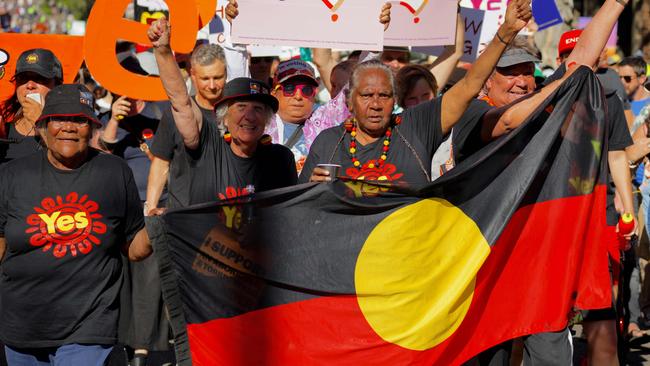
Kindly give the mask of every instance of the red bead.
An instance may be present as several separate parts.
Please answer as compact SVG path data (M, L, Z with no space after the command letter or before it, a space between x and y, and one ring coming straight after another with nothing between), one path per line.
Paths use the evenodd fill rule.
M351 147L356 147L356 141L351 141L350 146Z
M385 134L385 136L390 137L392 134L391 130L387 130Z
M385 152L388 152L389 148L389 146L385 146L381 149Z
M351 132L354 126L352 122L348 120L344 124L344 126L347 132Z

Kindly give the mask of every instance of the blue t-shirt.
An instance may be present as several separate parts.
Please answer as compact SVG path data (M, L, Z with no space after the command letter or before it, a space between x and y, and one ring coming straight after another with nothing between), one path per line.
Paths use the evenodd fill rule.
M638 101L631 101L631 109L634 115L634 116L638 116L641 111L646 105L650 103L650 98L646 98Z
M307 148L304 136L304 132L292 147L290 147L291 151L294 152L294 156L307 156L309 152ZM284 141L281 143L285 144L291 137L300 125L299 124L289 123L283 122L284 130Z

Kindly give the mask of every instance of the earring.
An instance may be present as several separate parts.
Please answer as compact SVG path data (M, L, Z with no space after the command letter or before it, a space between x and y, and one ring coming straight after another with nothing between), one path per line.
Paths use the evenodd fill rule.
M265 134L260 138L259 143L264 146L270 145L272 142L272 138L270 135L266 134Z
M226 143L230 144L232 141L232 136L228 130L226 130L223 136L224 139Z

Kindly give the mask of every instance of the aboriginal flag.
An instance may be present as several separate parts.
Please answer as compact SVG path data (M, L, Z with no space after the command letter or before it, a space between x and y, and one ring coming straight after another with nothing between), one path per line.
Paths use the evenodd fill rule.
M308 184L170 212L148 223L160 269L164 292L176 340L176 355L180 365L458 365L487 348L525 334L564 329L573 309L608 308L611 302L607 257L602 238L605 221L607 170L605 104L598 81L588 69L580 68L517 130L481 149L437 181L416 191L357 181L337 181L332 184Z

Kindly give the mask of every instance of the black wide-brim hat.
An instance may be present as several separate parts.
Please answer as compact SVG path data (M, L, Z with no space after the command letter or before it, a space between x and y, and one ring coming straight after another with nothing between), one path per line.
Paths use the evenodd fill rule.
M101 127L101 125L94 110L94 98L92 94L84 85L78 84L62 84L49 91L45 98L45 103L41 115L37 121L37 123L56 117L65 119L67 117L84 117Z
M270 89L268 85L261 81L249 78L241 77L229 81L225 86L222 97L215 106L215 109L226 102L240 100L251 100L260 102L271 107L274 113L279 109L279 102L274 96L270 95Z

